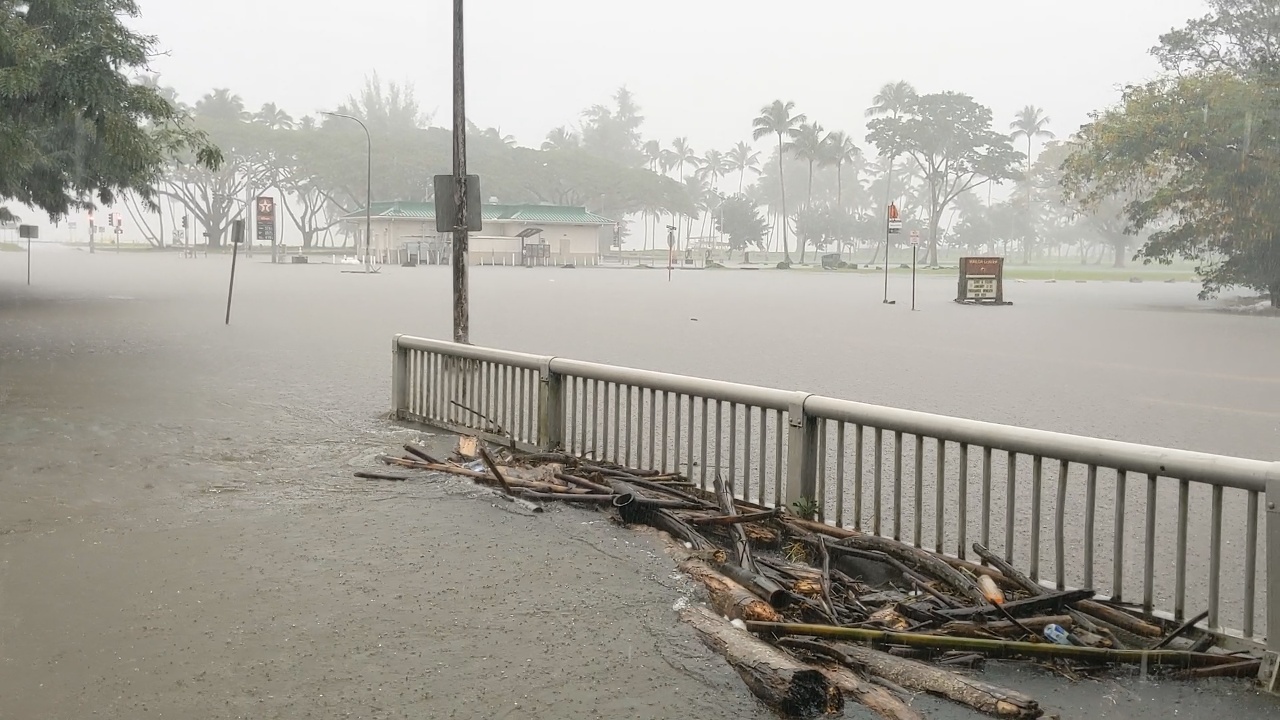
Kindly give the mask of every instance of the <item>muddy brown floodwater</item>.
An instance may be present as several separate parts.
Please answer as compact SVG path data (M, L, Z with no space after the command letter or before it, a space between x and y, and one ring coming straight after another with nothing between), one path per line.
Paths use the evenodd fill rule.
M448 276L442 268L388 268L378 276L349 275L332 266L270 266L259 255L241 264L231 326L221 324L228 259L98 253L47 247L34 260L34 286L23 287L24 257L0 252L0 718L747 718L769 718L725 664L676 623L671 607L692 594L652 535L621 530L600 514L557 506L538 518L522 515L453 479L369 485L350 473L419 432L387 423L390 336L397 332L448 337ZM1269 367L1280 345L1277 321L1195 312L1191 285L1016 285L1012 309L971 309L946 304L950 281L924 282L921 313L881 307L875 279L850 275L690 272L667 284L664 272L485 268L474 271L473 338L477 343L758 383L1047 428L1268 458L1276 446L1280 380ZM1030 692L1067 717L1273 717L1278 705L1238 683L1176 684L1125 677L1074 684L1021 665L989 670L989 678ZM972 717L922 696L915 701L931 718Z

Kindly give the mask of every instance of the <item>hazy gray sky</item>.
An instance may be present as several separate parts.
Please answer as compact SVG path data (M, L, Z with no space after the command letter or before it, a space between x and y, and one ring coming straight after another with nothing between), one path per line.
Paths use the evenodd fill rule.
M1162 32L1206 11L1201 0L969 0L917 0L897 3L856 0L792 0L785 2L706 0L472 0L468 2L468 115L481 126L497 126L535 147L552 126L577 123L580 111L625 84L635 92L646 116L644 135L664 141L686 134L699 151L749 138L752 117L770 100L789 99L829 129L846 129L861 141L865 134L863 112L879 85L906 78L922 91L965 91L995 110L998 128L1004 129L1015 111L1029 102L1045 107L1059 136L1075 130L1092 110L1115 101L1120 85L1149 78L1157 69L1147 52ZM450 110L451 2L447 0L366 0L333 4L308 0L222 0L213 4L173 0L142 0L142 29L158 36L167 56L156 59L155 69L190 102L214 87L231 87L252 108L273 100L297 116L336 106L375 70L386 80L411 81L422 107L447 124Z

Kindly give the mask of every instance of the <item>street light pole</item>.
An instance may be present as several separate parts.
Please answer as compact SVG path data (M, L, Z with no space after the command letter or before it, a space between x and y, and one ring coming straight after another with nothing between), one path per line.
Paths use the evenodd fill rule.
M366 136L367 146L366 200L366 225L365 242L366 246L365 261L365 272L372 272L372 266L370 245L371 241L371 214L372 192L371 186L372 166L371 136L367 125L361 120L353 115L323 111L319 114L335 117L343 118L355 121L362 127Z
M453 338L456 343L469 344L469 300L468 277L469 245L466 182L466 134L464 48L464 0L453 0L453 169L455 188L456 224L454 230L452 259L453 300Z

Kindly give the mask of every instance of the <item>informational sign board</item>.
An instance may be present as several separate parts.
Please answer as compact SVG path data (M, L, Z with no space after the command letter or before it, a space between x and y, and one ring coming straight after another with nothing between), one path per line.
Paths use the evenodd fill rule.
M19 225L19 238L26 239L38 239L38 226L30 225Z
M1005 305L1010 304L1003 299L1003 257L965 257L960 259L960 263L957 302L968 303Z
M453 175L436 175L433 180L434 186L434 205L436 217L436 228L438 233L452 233L458 225L458 210L455 203L456 197L456 183ZM466 216L467 231L478 232L482 230L482 200L479 175L467 175L466 180L467 218Z
M902 228L902 224L896 204L890 203L887 209L888 234L899 234Z
M910 242L912 246L918 246L920 243L920 237L921 235L919 229L914 229L910 231Z
M276 211L274 198L263 196L256 199L256 237L259 242L268 243L274 243L276 236Z

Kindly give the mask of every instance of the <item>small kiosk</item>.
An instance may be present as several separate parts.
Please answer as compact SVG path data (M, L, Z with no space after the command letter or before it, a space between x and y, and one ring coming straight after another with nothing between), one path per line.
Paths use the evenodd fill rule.
M1003 257L965 257L960 259L958 289L956 302L964 304L1007 305L1013 304L1004 300L1003 293Z

